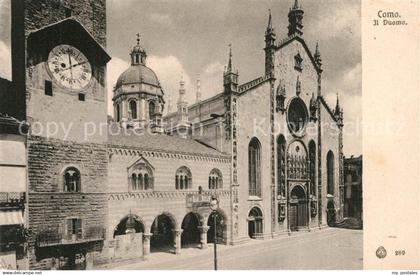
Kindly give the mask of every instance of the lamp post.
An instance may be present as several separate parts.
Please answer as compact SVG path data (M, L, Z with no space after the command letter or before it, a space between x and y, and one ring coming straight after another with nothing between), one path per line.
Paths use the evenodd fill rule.
M214 270L217 270L217 225L217 215L218 203L219 203L216 197L214 195L211 199L210 204L210 208L212 211L213 216L214 236Z

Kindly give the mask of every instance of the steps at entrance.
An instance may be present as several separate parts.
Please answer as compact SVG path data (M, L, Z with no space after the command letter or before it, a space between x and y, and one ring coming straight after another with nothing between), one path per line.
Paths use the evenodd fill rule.
M363 227L362 221L356 218L348 217L346 217L341 221L337 223L334 224L334 227L349 229L362 229Z

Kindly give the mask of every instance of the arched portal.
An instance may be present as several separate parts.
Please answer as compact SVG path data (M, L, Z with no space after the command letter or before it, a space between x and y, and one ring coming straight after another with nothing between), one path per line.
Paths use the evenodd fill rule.
M336 218L336 214L334 202L333 200L329 200L327 204L327 224L330 226L334 226L335 224Z
M190 212L183 219L181 228L183 229L181 236L181 244L183 247L186 246L196 246L200 244L200 232L198 228L199 224L199 219L198 219L196 214Z
M215 211L217 212L212 212L208 218L208 220L207 224L209 227L207 234L207 243L214 243L215 241L215 223L216 225L216 243L219 244L226 244L227 242L227 221L225 215L219 211Z
M117 226L114 231L114 236L113 234L114 239L116 235L123 235L132 232L138 233L140 232L144 233L144 225L141 221L140 218L134 215L128 215L122 219Z
M174 245L174 235L173 231L175 228L175 224L173 220L170 216L165 214L160 214L162 215L157 216L154 221L152 225L151 230L152 235L150 244L151 252L163 251L168 252L172 252Z
M263 215L261 209L257 207L253 207L249 213L248 218L248 234L250 238L257 239L261 239L263 236Z
M290 209L289 215L290 219L290 229L293 231L298 231L302 227L306 227L308 224L308 208L306 194L305 190L300 186L296 186L291 190L290 201L290 205L289 209Z

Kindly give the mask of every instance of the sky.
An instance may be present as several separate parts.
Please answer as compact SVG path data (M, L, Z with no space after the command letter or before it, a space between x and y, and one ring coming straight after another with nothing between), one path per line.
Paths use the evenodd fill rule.
M175 111L181 73L186 81L187 99L190 103L195 103L196 81L200 77L202 98L207 98L222 91L222 80L223 70L228 58L228 44L232 45L234 67L239 70L239 83L243 83L264 75L264 35L268 18L268 9L271 9L277 40L286 37L288 21L287 13L295 0L124 0L107 0L107 49L112 58L108 66L108 87L111 92L118 76L129 66L129 50L136 42L136 33L140 34L141 42L148 54L147 65L155 71L162 85L167 103L169 98L172 106L171 111ZM304 10L303 28L305 41L312 51L318 41L323 61L322 90L328 104L334 109L338 92L341 105L344 109L345 128L344 133L344 152L346 156L362 154L361 132L357 134L355 125L361 122L361 51L360 0L348 0L344 1L332 0L323 1L299 0Z
M195 103L196 81L199 76L201 82L202 100L222 91L222 77L224 67L227 63L229 44L232 45L234 66L239 72L239 83L243 83L264 75L264 33L267 25L268 9L271 9L275 31L279 40L286 37L288 21L287 13L295 0L107 0L107 50L112 58L107 67L108 103L108 111L112 116L112 89L119 75L129 67L129 51L136 42L136 34L140 33L142 46L146 49L148 56L146 64L156 72L165 93L165 102L171 101L171 111L175 110L181 73L186 83L187 99L190 103ZM362 121L361 54L360 0L298 0L304 11L303 25L304 39L312 52L318 42L323 61L322 92L328 104L333 108L338 94L344 111L344 152L346 156L353 155L357 156L362 153L362 133L355 130ZM10 0L0 0L0 77L11 79L10 55L10 18L4 14L9 14Z

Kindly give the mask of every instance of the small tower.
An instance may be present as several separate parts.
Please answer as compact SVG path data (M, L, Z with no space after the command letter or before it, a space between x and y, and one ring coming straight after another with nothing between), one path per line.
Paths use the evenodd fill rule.
M314 55L315 62L318 67L318 68L322 73L322 62L321 55L319 51L318 41L316 44L316 47Z
M187 138L190 137L191 133L191 125L189 121L188 114L188 102L187 102L185 97L186 93L185 87L185 83L183 79L183 75L181 75L180 85L179 92L179 97L177 103L177 124L174 130L172 130L172 134L176 134L178 136L183 138ZM175 133L173 132L176 131Z
M317 99L316 99L314 94L312 91L312 95L310 101L310 120L315 121L317 120L317 110L318 106L317 103Z
M303 26L303 16L304 12L301 6L299 5L298 0L295 0L293 7L289 10L289 12L288 16L289 20L288 33L289 37L296 36L302 36L303 34L303 30L302 32Z
M274 59L275 45L276 35L274 31L274 29L272 25L272 21L271 10L269 10L269 15L268 24L265 33L265 75L275 76L274 75Z
M232 138L232 134L234 131L233 126L234 128L234 118L232 113L234 113L233 108L234 103L233 102L234 94L237 93L238 87L238 72L233 72L232 59L232 49L229 43L229 54L228 65L225 69L223 76L224 90L224 105L225 109L224 118L225 138L228 140Z
M188 103L185 98L186 91L185 88L185 83L183 79L183 74L181 74L180 86L179 91L179 97L177 102L177 106L178 116L179 121L187 122L188 120Z
M229 54L228 65L225 69L223 76L224 82L224 92L227 93L237 92L238 82L238 71L234 72L232 64L232 48L230 44L229 45Z
M140 44L140 34L137 34L137 45L134 46L130 54L131 58L131 65L146 65L146 59L147 55L145 50L144 49Z
M197 80L196 95L196 103L200 102L201 100L201 87L200 76L199 74Z
M343 108L340 107L338 94L337 92L337 97L336 106L334 112L334 116L336 117L338 124L339 127L342 127L343 125Z

